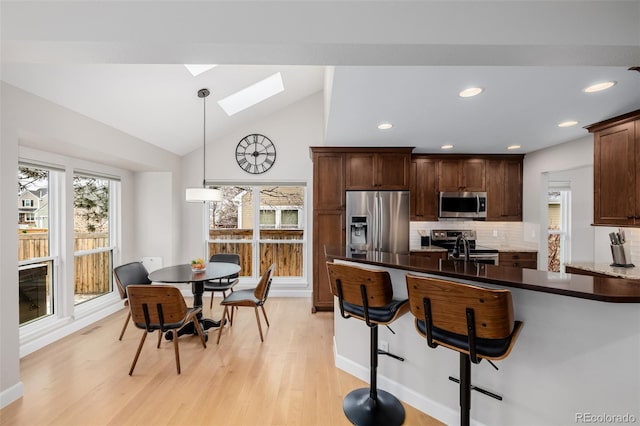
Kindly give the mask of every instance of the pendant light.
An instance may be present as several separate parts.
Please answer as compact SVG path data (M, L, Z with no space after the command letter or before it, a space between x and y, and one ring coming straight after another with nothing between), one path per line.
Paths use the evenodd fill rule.
M218 202L223 200L222 190L209 188L206 187L206 98L210 93L209 89L203 88L197 92L199 98L203 98L203 106L204 110L203 119L203 152L202 156L203 160L203 175L202 188L186 188L186 202Z

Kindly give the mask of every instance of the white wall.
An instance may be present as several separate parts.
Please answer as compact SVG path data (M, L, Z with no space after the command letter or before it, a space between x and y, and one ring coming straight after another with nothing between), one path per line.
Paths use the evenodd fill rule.
M120 256L122 261L140 259L146 247L136 245L135 239L145 240L154 237L150 228L139 231L136 212L146 208L142 203L149 200L137 196L133 172L162 171L170 174L173 182L164 179L162 184L158 183L153 189L163 197L156 199L154 209L172 211L173 216L179 216L181 212L173 207L172 188L162 187L168 185L180 187L179 157L126 134L2 82L0 89L2 93L2 132L0 164L1 181L0 186L0 297L0 351L2 358L0 369L0 407L23 395L19 375L20 339L18 323L18 311L17 236L15 218L16 176L19 156L60 165L72 170L76 168L99 171L119 176L122 182L122 249ZM179 248L176 217L160 216L159 225L172 227L169 237L164 238L161 243L167 246L167 256L174 257ZM50 334L49 339L57 339L99 318L77 313L76 317L68 319L68 327ZM32 351L39 344L36 340L30 342ZM105 307L104 313L109 312L110 307Z
M556 181L568 182L571 190L570 209L570 217L571 227L568 242L570 246L570 257L566 261L592 262L594 259L594 227L590 225L593 223L593 166L585 166L569 170L546 173L547 182ZM544 220L541 224L540 228L543 232L545 228L544 224L548 223L546 214ZM545 249L549 247L545 244Z
M307 186L307 199L312 198L312 173L313 167L309 147L323 145L323 93L317 93L298 102L261 121L257 122L246 128L240 128L217 141L207 141L206 180L221 183L305 182ZM277 153L276 161L272 168L263 174L255 175L248 174L239 167L235 159L235 149L239 141L245 136L252 133L263 134L271 139L276 147ZM184 203L184 219L182 226L183 247L180 262L186 262L191 258L206 255L203 243L203 210L201 205L196 203ZM202 181L202 148L183 157L183 178L184 186L200 186ZM312 205L307 205L307 259L311 259L311 235ZM311 284L311 266L310 261L307 266L306 282Z
M544 231L547 221L547 201L548 177L549 172L558 172L587 167L593 167L593 136L589 134L582 138L534 152L525 155L523 167L523 206L524 240L538 243L538 265L546 265L547 251L546 235ZM593 211L592 207L588 209L582 209L575 213L579 216L574 219L579 223L592 222ZM593 184L593 175L583 184ZM588 231L593 235L593 230ZM584 190L579 191L584 194Z

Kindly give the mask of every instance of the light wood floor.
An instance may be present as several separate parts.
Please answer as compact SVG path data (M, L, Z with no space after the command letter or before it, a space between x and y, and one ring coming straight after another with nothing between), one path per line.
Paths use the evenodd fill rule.
M265 333L265 343L260 342L253 308L242 308L236 312L234 326L224 330L220 344L216 345L217 332L210 331L206 350L195 336L180 337L181 375L176 374L172 343L164 341L157 350L155 335L148 337L133 375L129 377L128 372L142 332L130 324L122 341L117 339L126 314L124 310L26 357L21 362L21 377L24 387L24 397L0 411L0 425L257 425L349 425L342 411L342 399L350 390L368 385L334 366L332 343L333 323L331 312L311 314L309 299L271 299L265 304L271 325ZM405 403L407 425L440 425L440 423ZM221 307L214 301L213 315L205 310L207 316L221 318Z

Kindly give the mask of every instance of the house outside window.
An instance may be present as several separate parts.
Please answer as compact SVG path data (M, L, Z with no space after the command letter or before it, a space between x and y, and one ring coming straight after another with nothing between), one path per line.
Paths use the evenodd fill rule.
M33 207L33 200L31 199L23 199L22 202L22 206L25 207Z
M306 187L288 184L280 185L221 186L224 196L224 201L219 203L211 203L209 210L208 251L209 256L215 253L239 253L241 260L241 276L254 281L274 262L274 282L300 282L305 275L305 259L306 233L304 215Z

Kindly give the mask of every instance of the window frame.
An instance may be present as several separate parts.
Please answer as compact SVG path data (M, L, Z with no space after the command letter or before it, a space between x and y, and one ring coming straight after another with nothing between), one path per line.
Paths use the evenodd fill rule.
M205 218L203 222L204 242L206 256L209 257L209 243L243 243L252 245L252 276L240 276L240 285L254 283L260 278L260 250L261 244L301 244L302 262L301 276L273 276L273 285L283 288L290 286L296 288L307 286L308 267L309 263L308 254L308 238L311 231L308 227L305 212L308 208L308 187L306 183L300 182L275 182L263 183L259 182L245 183L232 182L232 183L212 182L207 184L215 187L228 186L240 186L251 189L252 195L253 220L252 224L253 230L252 239L215 239L209 238L210 221L209 208L209 203L203 203L203 209ZM260 212L267 209L260 202L260 188L271 186L292 187L301 187L303 192L303 200L302 209L294 209L291 205L270 207L269 210L297 210L299 227L303 232L303 239L275 239L260 238ZM276 223L278 223L279 213L276 213ZM276 227L263 229L282 229Z

